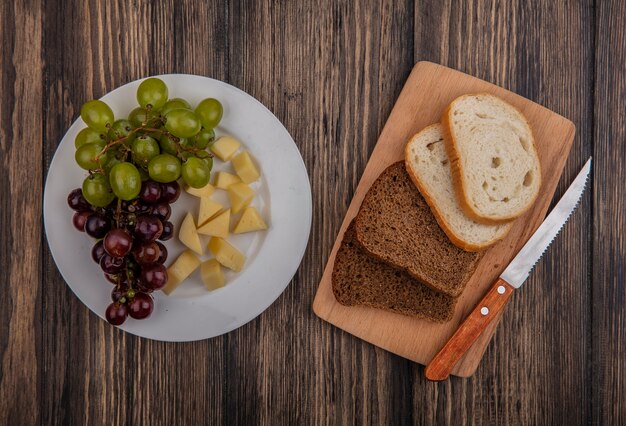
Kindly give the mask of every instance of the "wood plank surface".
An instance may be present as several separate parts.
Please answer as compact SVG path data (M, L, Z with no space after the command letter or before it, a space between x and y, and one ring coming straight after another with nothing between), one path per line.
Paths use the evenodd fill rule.
M36 423L39 418L40 395L38 385L42 377L38 363L42 349L39 337L42 311L39 294L44 289L40 288L42 232L40 214L42 203L42 127L40 120L42 101L42 8L39 3L18 1L2 3L0 19L0 44L3 49L0 59L1 84L0 92L0 269L4 277L0 293L0 424Z
M314 303L314 311L323 319L369 342L421 364L426 365L454 333L457 327L473 309L543 220L558 182L573 141L575 129L570 121L527 99L487 82L431 62L421 61L415 65L395 105L366 167L344 219L340 231L326 265ZM530 210L514 222L507 236L485 252L457 303L452 320L444 325L364 307L346 307L337 302L332 292L332 277L334 258L343 238L343 234L357 213L370 187L386 168L397 161L403 161L405 144L414 134L439 120L445 109L455 98L470 93L492 93L510 103L523 113L533 130L538 155L541 163L542 185L536 201ZM499 320L495 320L454 368L452 374L462 377L473 376Z
M592 384L593 403L592 408L592 422L596 424L626 424L626 184L626 29L623 24L626 20L626 3L617 0L598 3L595 13L597 47L595 55L595 76L593 150L595 159L592 216L593 220L592 265L593 286L591 291L592 299L592 340L593 350L591 360L594 377Z
M624 161L626 157L624 110L625 10L620 0L529 1L413 0L280 2L272 0L211 2L188 0L78 1L0 1L0 266L5 275L0 291L0 424L543 424L623 424L626 417L624 262ZM284 294L259 318L228 335L202 342L179 344L154 342L130 336L107 325L78 301L60 276L49 253L41 225L41 194L47 169L59 141L84 102L136 78L167 72L197 73L233 83L260 99L288 128L303 155L313 188L314 214L310 243L301 267ZM421 59L440 63L497 84L538 102L575 122L577 135L556 195L560 196L588 155L594 154L594 187L524 287L511 302L475 376L438 383L425 382L422 367L358 339L318 319L310 309L322 271L365 165L413 64Z

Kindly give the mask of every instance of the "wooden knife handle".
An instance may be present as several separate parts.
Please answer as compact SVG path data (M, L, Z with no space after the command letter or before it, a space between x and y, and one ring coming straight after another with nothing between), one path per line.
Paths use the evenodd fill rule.
M514 288L500 277L444 346L430 362L425 369L425 375L428 380L439 381L447 379L455 365L471 346L483 331L506 305L513 292Z

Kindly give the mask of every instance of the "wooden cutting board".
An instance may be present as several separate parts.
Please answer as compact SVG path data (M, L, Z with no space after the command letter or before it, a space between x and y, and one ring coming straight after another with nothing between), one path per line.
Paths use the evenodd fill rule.
M490 83L443 66L427 62L418 62L414 67L393 109L363 174L347 212L324 271L313 305L314 312L321 318L362 339L396 354L421 364L427 364L445 343L507 265L544 219L572 144L576 128L571 121L531 101ZM391 164L402 159L404 147L409 138L426 126L439 121L444 108L459 95L486 92L499 96L519 109L527 118L534 132L542 169L542 184L541 191L532 209L517 220L506 238L490 248L482 259L457 304L453 319L446 324L438 324L366 307L347 307L339 304L333 296L331 277L335 256L346 228L357 213L363 199L371 185L383 170ZM452 374L463 377L471 376L475 371L501 318L497 318L457 365Z

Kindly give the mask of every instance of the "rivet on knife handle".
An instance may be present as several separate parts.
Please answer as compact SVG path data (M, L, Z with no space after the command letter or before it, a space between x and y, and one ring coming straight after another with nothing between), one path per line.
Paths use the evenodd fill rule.
M439 381L447 379L456 364L473 344L483 331L506 305L513 292L514 288L501 278L499 278L484 297L464 321L453 335L427 366L425 370L425 375L427 379L434 381Z

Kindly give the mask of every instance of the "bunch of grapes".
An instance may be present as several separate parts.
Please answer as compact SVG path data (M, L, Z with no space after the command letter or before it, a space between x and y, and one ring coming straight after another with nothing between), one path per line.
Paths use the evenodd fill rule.
M154 304L151 293L161 289L167 282L167 270L163 264L167 258L167 249L162 243L173 236L174 226L168 220L171 213L170 204L176 201L181 193L177 181L181 178L189 187L201 188L208 184L213 163L212 155L206 150L215 139L214 129L221 120L223 110L220 102L212 98L204 99L193 110L188 102L180 98L168 99L168 87L161 79L149 78L140 84L137 91L138 106L126 118L115 120L111 107L99 100L91 100L81 107L81 117L88 127L80 131L75 140L76 151L75 158L78 165L89 172L81 187L74 190L68 195L68 205L75 211L73 219L74 226L97 240L92 251L93 260L99 264L107 280L115 286L111 295L113 302L106 308L106 318L111 324L120 325L130 316L135 319L145 319L152 313Z

